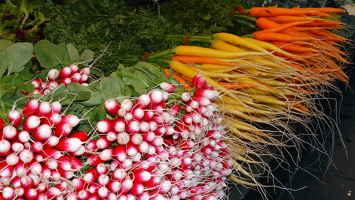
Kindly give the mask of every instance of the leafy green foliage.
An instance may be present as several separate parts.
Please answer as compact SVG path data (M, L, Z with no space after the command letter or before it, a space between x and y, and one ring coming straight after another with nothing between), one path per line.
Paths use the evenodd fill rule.
M188 0L174 0L168 1L162 4L161 14L171 21L174 22L178 22L182 27L184 29L190 30L190 32L200 34L208 34L218 32L228 32L239 35L243 34L243 27L235 27L235 26L232 20L233 17L231 13L236 7L243 7L244 5L242 1L228 0L221 1L207 0L194 1Z
M26 42L12 43L6 40L0 40L0 79L5 72L6 72L8 76L13 73L19 72L23 70L25 65L30 61L32 56L33 50L33 45L30 43Z
M41 30L43 23L47 21L47 19L41 11L40 9L44 4L43 0L34 0L30 2L26 0L21 0L15 1L7 0L6 3L0 4L0 39L3 38L8 39L12 41L29 41L31 42L43 38Z
M8 40L0 40L0 116L1 116L14 106L20 106L24 104L28 98L26 97L27 93L33 93L34 87L29 81L38 78L45 79L47 73L51 68L55 68L59 69L73 63L87 64L93 61L94 53L86 48L80 55L78 50L71 44L66 45L62 44L57 45L47 40L42 40L34 45L28 42L18 42L14 43ZM85 91L86 87L79 85L81 86L74 87L74 83L71 87L63 87L63 85L57 88L56 93L51 96L52 98L56 97L59 99L65 98L62 103L67 105L74 101L85 102L89 105L94 104L91 102L86 102L93 94L91 91ZM95 101L95 105L101 103L101 98L100 101Z
M45 15L52 19L46 25L44 32L47 39L57 44L64 43L69 43L73 44L80 50L88 48L95 52L96 56L102 54L105 49L107 49L100 59L96 66L100 68L107 76L121 64L128 66L134 65L137 61L141 61L146 52L152 53L161 51L184 43L184 41L175 41L169 40L168 35L182 35L186 36L199 35L210 35L215 32L224 31L235 33L246 34L241 32L243 27L235 27L235 22L231 13L234 7L242 5L241 1L230 0L222 1L214 1L210 0L196 1L181 0L167 1L162 2L160 8L160 16L157 10L147 6L141 7L130 7L126 6L123 0L119 1L115 0L81 0L83 1L71 2L67 1L62 5L48 4L45 9Z

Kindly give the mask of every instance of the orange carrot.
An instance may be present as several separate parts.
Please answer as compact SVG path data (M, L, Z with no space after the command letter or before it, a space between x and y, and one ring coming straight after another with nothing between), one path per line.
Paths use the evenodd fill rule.
M311 21L307 23L305 23L299 26L312 27L321 27L331 29L340 29L344 28L344 26L341 22L337 21L327 20L315 20Z
M296 26L304 24L309 23L309 21L295 21L297 22L293 22L278 24L278 26L277 27L273 27L262 30L264 31L268 31L277 33L287 29L290 28L292 28Z
M297 36L285 33L277 33L265 31L257 31L252 34L253 35L255 39L263 41L279 41L286 42L305 41L313 41L318 39L310 36Z
M310 112L308 108L300 103L297 103L293 105L292 108L293 110L298 111L304 113L309 113Z
M324 29L315 29L311 31L318 31L319 34L329 35L334 37L341 38L339 39L346 41L344 40L348 40L348 39L332 32Z
M316 57L320 56L320 54L315 52L305 51L307 52L302 52L298 53L294 52L293 54L297 56L291 57L296 59L298 59L296 58L303 57Z
M308 32L321 38L322 39L324 39L332 41L341 42L339 41L344 41L348 40L347 38L340 36L323 29L318 29L320 30L309 30Z
M256 24L258 28L262 29L266 29L278 27L280 24L274 21L269 19L269 18L264 17L260 17L256 20Z
M321 27L292 27L292 30L302 32L313 30L323 30L323 28Z
M271 17L281 15L289 15L291 16L300 15L315 16L326 17L330 16L327 14L322 12L318 12L313 10L299 9L293 9L274 7L254 7L250 9L249 8L249 12L250 16L255 17Z
M204 64L212 64L228 66L236 66L236 64L234 63L223 61L211 58L195 56L172 56L171 59L179 61L185 64L186 63Z
M281 32L282 33L288 34L299 37L310 37L315 38L315 37L307 32L301 32L294 30L291 28L290 29L286 29Z
M314 8L304 8L294 7L291 9L296 10L304 10L312 12L316 12L329 13L346 13L346 10L341 8L326 7Z
M191 81L191 79L187 80L189 78L186 78L181 75L174 73L170 74L170 73L169 69L165 69L167 68L163 69L164 73L166 77L170 77L172 75L177 81L178 79L179 84L183 84L184 88L189 89L193 88L188 84L188 81Z
M273 41L272 44L286 51L297 52L299 53L304 52L318 52L319 50L309 47L307 47L293 43L289 43L277 41Z
M277 23L286 23L298 21L307 21L316 20L316 18L311 17L303 15L293 16L284 15L280 15L278 16L270 17L268 18L269 20L274 22Z

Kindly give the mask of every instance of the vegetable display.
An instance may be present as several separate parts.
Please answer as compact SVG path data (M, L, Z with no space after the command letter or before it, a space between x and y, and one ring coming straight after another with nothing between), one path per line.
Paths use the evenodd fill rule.
M310 122L337 124L319 108L318 100L326 97L327 90L337 90L337 81L347 84L349 78L343 67L349 63L343 44L352 42L332 31L345 29L346 25L333 18L343 9L329 8L299 8L253 7L249 9L234 8L227 21L207 31L202 30L190 35L194 30L190 23L186 23L186 29L172 34L160 27L160 33L167 33L165 39L158 42L167 43L152 49L144 49L138 46L122 47L138 37L111 45L100 41L126 32L112 31L118 27L107 28L105 37L70 30L66 35L79 34L81 38L74 42L82 42L78 49L71 39L63 43L65 34L54 42L45 38L34 43L5 40L0 41L0 199L120 199L159 200L166 199L213 200L228 198L229 183L259 190L264 200L269 197L264 191L265 187L284 187L279 185L264 185L259 182L261 176L275 177L267 160L274 159L281 163L287 162L281 153L291 147L295 148L299 157L305 145L310 145L316 150L323 149L322 142L314 136L314 127ZM124 27L121 19L135 26L136 14L146 17L152 14L146 11L134 11L128 15L116 14L113 20ZM233 23L246 23L250 25L255 22L255 29L247 35L239 35L230 31ZM97 27L111 23L106 16L96 13L89 32L94 33ZM47 34L60 24L73 22L74 18L67 21L57 17L48 23ZM71 8L75 3L55 6L49 3L43 6L43 10L59 12L64 8ZM97 2L87 1L91 7L109 8L108 1ZM123 2L116 2L108 12L113 12L113 8L121 8L120 12L131 10L123 6ZM141 44L147 39L146 48L152 47L151 41L142 33ZM304 136L313 137L315 143L305 144ZM303 127L305 133L299 133L294 128L295 123ZM82 36L95 38L91 47ZM209 0L204 0L203 6L210 7ZM200 24L200 29L208 29L207 24ZM223 12L218 3L214 9ZM78 13L82 8L83 4L78 3ZM155 27L153 23L143 27ZM117 52L112 52L112 48L117 48ZM134 63L127 66L121 63ZM157 17L158 21L166 19Z
M265 155L275 158L279 156L264 146L273 146L280 150L295 147L301 154L303 136L293 130L292 124L299 123L312 135L313 129L307 121L316 119L318 123L335 123L332 119L325 115L317 105L320 98L324 98L324 91L336 88L335 83L339 80L347 84L349 78L343 70L343 65L348 63L346 55L343 51L343 44L350 41L331 32L346 27L341 22L318 17L324 17L333 12L345 12L340 9L322 8L315 14L317 8L311 9L293 8L296 12L291 11L286 17L287 8L253 8L248 11L251 16L257 17L256 24L260 30L250 34L255 37L242 37L229 33L215 33L211 36L192 36L187 39L208 43L211 47L187 46L177 46L173 49L150 55L147 60L170 56L169 66L172 70L189 79L198 74L204 76L209 84L216 88L222 94L217 103L220 112L224 113L225 119L223 123L230 134L228 143L232 150L232 154L235 162L234 166L239 173L239 177L229 177L236 182L252 186L258 186L257 176L254 172L255 165L266 171L270 170L264 162ZM283 18L291 20L285 23L276 23L272 18ZM303 14L312 13L305 22ZM315 20L323 23L310 23ZM183 38L175 35L174 39ZM311 145L318 146L317 142ZM317 18L313 18L316 14Z

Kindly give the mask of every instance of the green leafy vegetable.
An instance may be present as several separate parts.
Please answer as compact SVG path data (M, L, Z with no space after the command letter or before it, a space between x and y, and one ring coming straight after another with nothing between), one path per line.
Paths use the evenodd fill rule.
M58 65L63 63L62 56L63 56L61 51L59 47L51 42L47 40L42 40L35 44L34 50L36 55L36 57L37 59L43 68L54 68Z
M9 46L5 49L7 65L7 75L11 75L10 74L15 72L19 72L23 70L25 65L30 61L33 53L33 46L32 44L27 42L22 42L24 43L15 43Z
M148 6L134 7L128 7L123 0L116 1L108 0L87 0L74 2L66 1L61 5L47 5L45 15L52 19L47 23L44 32L46 38L51 41L58 44L62 43L75 45L80 52L86 49L90 49L97 55L101 55L106 48L107 49L96 65L99 68L108 76L121 64L125 66L131 66L142 60L146 52L152 53L162 51L184 43L184 40L176 41L170 40L167 36L172 34L177 35L209 35L215 32L222 31L228 31L232 33L240 33L244 35L246 30L241 27L236 27L231 12L235 7L242 5L242 1L229 0L223 1L204 0L200 1L178 0L162 2L160 8L160 15L157 9L152 9Z

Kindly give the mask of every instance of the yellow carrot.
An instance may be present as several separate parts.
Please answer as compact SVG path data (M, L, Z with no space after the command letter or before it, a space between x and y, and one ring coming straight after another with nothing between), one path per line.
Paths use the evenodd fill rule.
M226 51L209 48L202 47L196 46L176 46L174 49L175 54L179 56L196 56L214 58L218 58L227 59L244 57L257 56L261 56L266 55L271 53L267 52L263 53L257 52L236 52Z
M292 54L287 52L272 44L268 42L261 41L256 39L250 38L245 38L245 40L249 41L258 45L264 48L265 49L269 50L274 51L281 54L292 57L294 56L296 56Z
M216 38L234 45L242 46L256 51L259 52L265 53L269 53L268 51L261 47L255 44L248 41L243 38L233 34L227 33L217 33L213 34L213 36L214 40Z
M169 64L170 66L174 71L179 73L182 74L182 75L192 79L195 75L199 74L199 72L195 69L188 65L186 65L176 60L172 60ZM206 83L219 90L227 95L238 101L241 101L236 96L227 89L220 85L215 81L209 77L205 76L203 77L206 79Z

